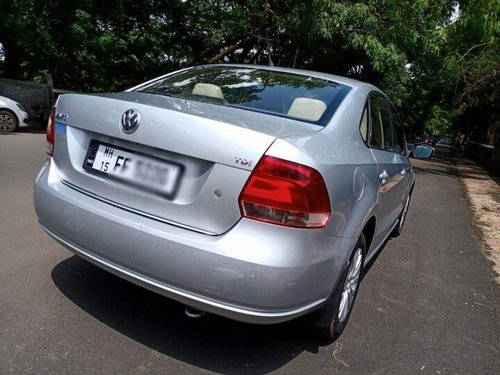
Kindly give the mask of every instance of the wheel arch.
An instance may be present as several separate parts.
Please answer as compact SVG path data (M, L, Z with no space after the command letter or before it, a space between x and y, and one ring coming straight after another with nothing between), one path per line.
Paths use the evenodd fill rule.
M9 108L8 107L4 107L0 106L0 111L4 111L8 112L12 115L13 115L19 125L20 120L16 113Z

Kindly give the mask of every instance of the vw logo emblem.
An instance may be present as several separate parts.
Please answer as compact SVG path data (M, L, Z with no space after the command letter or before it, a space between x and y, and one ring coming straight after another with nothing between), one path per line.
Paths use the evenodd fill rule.
M130 134L136 131L140 123L141 117L138 111L137 111L133 109L129 109L122 115L121 120L121 128L124 133L129 134Z

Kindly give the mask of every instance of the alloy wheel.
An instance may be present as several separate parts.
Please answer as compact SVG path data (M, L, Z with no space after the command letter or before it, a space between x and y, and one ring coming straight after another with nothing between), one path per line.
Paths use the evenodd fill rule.
M11 114L3 112L5 113L0 113L0 131L7 132L13 131L15 129L16 123L15 125L15 120Z
M362 266L362 261L363 257L361 248L357 248L354 254L350 263L349 268L342 292L340 304L338 312L338 322L341 323L344 321L349 314L349 312L352 307L355 296L358 288L359 282Z

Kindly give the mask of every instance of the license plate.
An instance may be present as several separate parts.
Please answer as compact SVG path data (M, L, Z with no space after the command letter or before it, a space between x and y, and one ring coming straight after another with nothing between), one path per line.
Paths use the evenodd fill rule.
M92 140L89 145L88 151L83 166L83 168L93 173L114 178L145 189L156 192L169 197L174 194L182 172L182 166L162 159L146 155L109 144Z

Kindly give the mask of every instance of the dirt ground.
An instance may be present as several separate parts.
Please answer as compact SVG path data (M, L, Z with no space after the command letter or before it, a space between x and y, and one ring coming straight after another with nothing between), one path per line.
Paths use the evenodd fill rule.
M463 183L474 219L478 236L482 242L485 255L492 263L494 274L493 276L498 284L500 284L500 186L497 181L491 178L485 170L475 163L465 158L456 158L456 164L459 175Z

